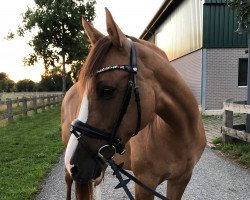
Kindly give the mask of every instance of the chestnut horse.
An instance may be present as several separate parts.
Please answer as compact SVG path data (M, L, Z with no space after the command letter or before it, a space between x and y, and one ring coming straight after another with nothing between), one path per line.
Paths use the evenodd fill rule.
M75 193L78 200L89 200L94 198L93 194L96 186L102 183L103 175L107 166L105 162L95 161L103 147L110 146L110 142L96 136L101 132L103 137L111 137L109 133L121 144L126 144L124 155L116 146L112 146L117 153L113 152L116 162L125 162L125 168L133 171L135 177L153 189L167 179L167 198L174 200L180 200L190 180L194 166L200 158L206 144L204 129L197 102L191 90L181 77L171 65L165 53L153 44L149 42L124 35L114 20L110 12L106 8L106 20L108 36L103 35L83 18L83 24L85 32L89 38L92 48L82 69L77 83L67 92L63 101L61 117L62 129L62 139L66 149L65 157L67 192L67 200L71 200L71 186L74 179L75 183ZM131 73L136 75L136 85L133 89L138 87L140 103L135 93L131 92L130 100L114 132L114 127L120 115L125 97L128 90L128 85L131 81ZM153 195L135 184L135 199L148 200L154 199ZM83 127L83 131L76 131L79 135L78 139L70 133L71 123L77 118L79 130ZM137 67L134 71L131 67L131 56L135 56ZM137 52L131 55L131 44ZM84 148L79 142L79 137L84 143ZM94 131L98 132L92 137L91 135ZM90 133L84 130L91 129Z

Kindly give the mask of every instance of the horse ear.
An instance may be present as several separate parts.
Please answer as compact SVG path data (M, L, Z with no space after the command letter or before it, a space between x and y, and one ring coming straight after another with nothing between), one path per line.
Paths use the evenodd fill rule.
M112 42L116 47L124 49L130 49L130 45L127 38L126 37L115 22L110 12L107 8L105 8L106 14L106 19L107 31L109 35Z
M92 46L100 39L103 37L104 37L104 35L96 29L88 22L86 20L83 16L82 19L82 24L84 28L85 32L87 35L90 41Z

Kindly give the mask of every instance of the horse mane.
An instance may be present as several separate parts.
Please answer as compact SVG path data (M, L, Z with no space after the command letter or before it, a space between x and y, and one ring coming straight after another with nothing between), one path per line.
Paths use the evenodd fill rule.
M165 52L158 47L153 43L145 40L139 39L136 38L131 36L126 36L128 37L133 41L139 43L148 47L151 49L152 49L158 54L162 57L167 58L168 60L168 58Z

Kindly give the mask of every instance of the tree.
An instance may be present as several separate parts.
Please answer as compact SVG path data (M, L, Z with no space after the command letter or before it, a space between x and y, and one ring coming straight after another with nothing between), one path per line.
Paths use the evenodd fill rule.
M0 92L10 92L14 91L15 82L12 80L8 79L6 80L0 80Z
M33 47L34 52L27 57L26 57L24 61L26 65L32 65L42 58L46 70L50 67L62 66L62 89L64 93L66 90L66 71L65 66L77 63L81 63L86 57L89 51L89 44L81 24L81 19L83 15L87 21L93 21L95 16L95 8L94 10L95 0L90 1L74 0L35 0L35 5L34 9L28 8L23 17L23 25L19 27L18 34L23 37L25 33L34 30L35 34L29 43L30 46Z
M250 26L250 19L248 15L249 15L250 9L250 1L248 0L227 0L227 5L233 9L237 12L237 17L239 22L242 23L243 27L245 27L246 28L249 24Z
M80 70L84 63L82 62L74 62L76 63L72 63L70 72L71 76L71 79L74 81L72 82L76 82L78 78L80 71Z
M55 69L52 70L48 69L42 76L42 78L40 82L39 83L39 87L38 85L39 91L61 91L62 89L62 77L61 73L59 69L55 70ZM72 80L70 76L70 72L66 74L66 89L69 89L73 84Z
M29 79L23 79L25 80L21 80L16 83L16 90L19 92L30 92L35 91L36 87L36 86L35 82Z
M14 89L15 84L13 80L9 79L8 75L6 73L2 72L0 74L0 92L12 92Z
M9 79L8 75L4 72L0 72L0 80L5 80Z

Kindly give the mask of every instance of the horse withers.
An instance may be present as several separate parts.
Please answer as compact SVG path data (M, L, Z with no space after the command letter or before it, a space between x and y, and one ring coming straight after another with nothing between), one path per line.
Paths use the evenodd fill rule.
M185 82L171 65L165 53L152 43L127 36L123 33L115 22L110 12L106 8L106 20L108 36L104 36L83 18L84 29L90 40L92 47L84 65L81 70L78 81L66 94L63 101L61 117L62 127L62 139L66 149L65 157L67 192L67 200L70 200L72 183L75 179L75 193L78 200L93 200L93 192L97 184L101 184L107 164L105 157L114 157L118 163L124 162L126 169L133 171L135 177L153 189L167 179L167 197L172 200L180 200L186 187L190 180L194 166L200 158L206 144L204 129L197 102L192 92ZM150 200L154 198L152 194L135 184L135 199Z

